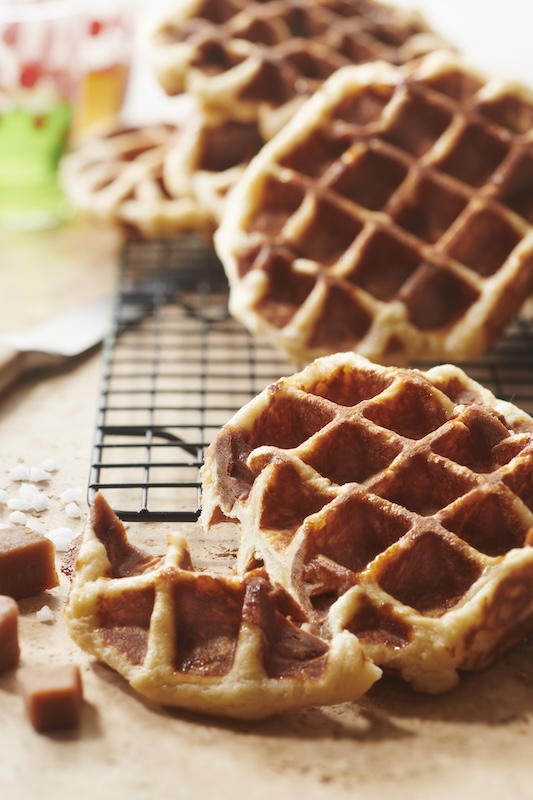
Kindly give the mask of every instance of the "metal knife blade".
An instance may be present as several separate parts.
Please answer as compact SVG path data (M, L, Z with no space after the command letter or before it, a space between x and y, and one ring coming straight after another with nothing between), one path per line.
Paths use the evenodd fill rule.
M0 393L6 390L16 380L26 373L34 370L52 366L58 366L64 361L84 353L101 343L110 330L114 300L112 296L105 296L53 317L44 322L23 331L0 335Z

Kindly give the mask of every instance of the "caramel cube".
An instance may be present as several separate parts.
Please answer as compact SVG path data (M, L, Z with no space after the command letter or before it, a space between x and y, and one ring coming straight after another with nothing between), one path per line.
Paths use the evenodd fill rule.
M83 691L79 667L74 665L28 667L20 670L18 676L19 686L24 699L27 715L36 731L43 732L65 729L75 727L79 724L83 699Z
M36 595L47 589L57 586L59 582L55 566L55 548L52 542L41 534L20 526L0 530L0 594L7 595L17 600Z
M20 656L20 651L18 637L18 606L14 599L10 597L1 595L0 598L0 674L1 674L13 668L18 664Z

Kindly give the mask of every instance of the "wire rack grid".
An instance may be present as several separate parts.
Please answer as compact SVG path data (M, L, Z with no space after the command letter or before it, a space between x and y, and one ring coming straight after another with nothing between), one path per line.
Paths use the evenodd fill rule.
M296 370L265 342L248 334L227 312L227 283L221 266L209 244L191 236L169 241L127 242L123 250L112 329L104 345L103 370L88 491L89 504L97 491L103 491L118 516L125 521L164 521L195 522L201 513L201 470L205 449L221 426L243 405L273 381ZM461 364L467 373L503 399L508 399L533 414L533 323L524 316L516 319L486 358ZM433 365L425 362L414 365L424 369Z
M102 490L120 519L195 522L201 511L201 469L205 449L218 429L248 400L289 369L293 370L266 344L254 340L227 312L227 283L220 263L209 246L191 236L174 241L128 242L123 251L112 330L104 345L103 369L88 493L90 504L96 492Z

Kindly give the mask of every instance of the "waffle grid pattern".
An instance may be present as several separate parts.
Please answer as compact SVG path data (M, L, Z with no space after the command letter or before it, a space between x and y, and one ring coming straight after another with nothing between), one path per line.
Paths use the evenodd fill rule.
M351 353L323 358L292 377L281 379L246 406L223 428L207 452L203 473L204 501L203 522L207 527L226 518L240 521L239 572L263 565L272 579L287 588L318 626L342 616L345 627L356 634L378 666L393 666L419 688L437 692L457 682L456 668L479 668L533 627L533 596L528 586L533 570L532 532L533 419L511 404L501 402L454 366L435 367L427 372L378 367Z
M533 213L527 189L532 176L533 142L530 131L533 114L533 99L511 88L487 82L447 56L430 56L409 75L383 64L346 68L332 78L323 94L316 95L247 172L217 235L217 248L230 277L232 313L254 331L267 332L292 359L306 362L319 355L350 349L384 363L399 363L422 357L461 360L484 353L533 287Z
M420 15L368 0L293 0L286 2L271 0L252 2L248 0L194 0L184 4L163 22L154 36L153 48L156 71L163 86L170 95L189 90L209 108L223 108L235 118L254 119L277 108L280 119L287 119L301 101L312 94L323 81L337 69L348 64L380 59L393 63L403 63L444 43L430 31ZM280 120L269 126L280 129Z

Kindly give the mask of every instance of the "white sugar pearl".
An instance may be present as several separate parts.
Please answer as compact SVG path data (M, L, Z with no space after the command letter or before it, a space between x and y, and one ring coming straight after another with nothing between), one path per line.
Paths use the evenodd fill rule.
M0 503L4 503L3 504L7 503L9 496L6 490L4 489L0 489Z
M10 498L7 503L9 509L16 511L28 511L31 507L30 503L27 500L19 498Z
M66 504L73 502L79 502L83 497L83 489L80 487L68 487L61 493L60 498L61 501Z
M35 483L45 482L50 480L51 475L48 471L44 470L39 467L32 467L30 471L30 480Z
M55 545L56 551L63 552L67 550L72 541L74 535L72 529L65 527L60 527L50 531L45 534Z
M26 481L30 480L30 471L28 467L23 464L19 464L11 469L10 473L10 477L12 481Z
M31 501L36 492L36 489L34 485L30 483L22 483L19 489L19 494L20 498L24 499L31 503Z
M49 506L49 499L47 495L43 493L36 493L33 497L31 503L31 507L34 511L38 513L46 510Z
M16 524L26 525L27 520L27 516L22 511L16 510L9 515L10 521Z
M45 623L54 621L55 617L53 612L48 605L44 605L43 607L36 612L36 616L39 622Z
M28 517L26 521L26 527L38 533L45 534L46 529L43 523L38 520Z
M66 515L71 518L76 519L81 517L81 511L77 504L73 502L66 504L65 511Z
M47 458L38 466L46 472L52 473L58 471L58 466L56 461L52 458Z

